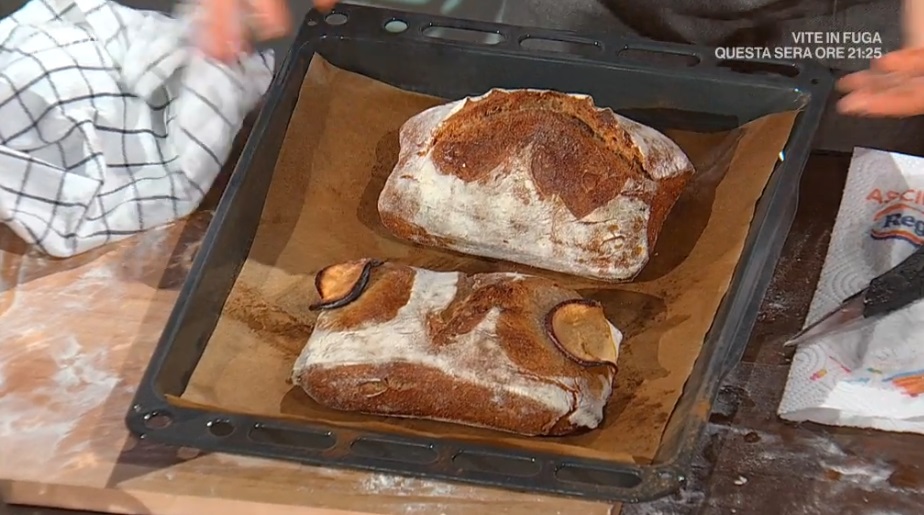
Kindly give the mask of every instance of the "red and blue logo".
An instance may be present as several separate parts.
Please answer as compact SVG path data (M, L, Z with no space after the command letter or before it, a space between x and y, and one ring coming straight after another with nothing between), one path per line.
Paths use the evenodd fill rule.
M880 240L894 239L905 241L917 247L924 245L924 210L910 203L900 202L888 206L880 210L873 216L873 225L869 234L873 239Z

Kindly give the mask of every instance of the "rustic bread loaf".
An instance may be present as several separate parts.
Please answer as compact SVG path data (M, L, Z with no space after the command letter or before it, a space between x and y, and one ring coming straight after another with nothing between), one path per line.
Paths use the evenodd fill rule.
M480 97L453 102L426 110L407 121L400 131L400 156L379 197L378 208L383 225L397 236L414 242L600 280L615 281L631 279L646 265L665 219L694 170L690 160L674 142L655 130L593 105L591 97L547 91L495 89Z
M622 334L606 320L601 306L543 278L511 273L467 275L456 272L439 272L367 259L330 266L317 275L316 284L320 301L312 307L320 311L316 325L293 369L293 381L318 403L334 409L380 415L444 421L528 435L560 435L599 426L612 389Z

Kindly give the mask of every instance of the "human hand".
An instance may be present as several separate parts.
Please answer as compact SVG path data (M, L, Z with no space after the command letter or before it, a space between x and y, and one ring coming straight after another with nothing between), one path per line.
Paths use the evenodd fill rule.
M924 48L908 48L889 53L871 63L870 69L850 74L838 81L837 88L846 95L838 102L838 110L845 114L876 117L908 117L924 114Z
M286 0L201 0L203 7L198 45L210 57L224 61L234 60L242 52L248 50L248 40L252 37L262 41L285 36L289 33L291 26L290 17ZM339 0L312 0L316 9L329 12Z
M904 35L904 49L892 52L872 62L869 70L857 72L843 77L838 83L838 89L847 94L838 102L838 109L841 113L863 116L892 117L905 117L924 114L924 3L919 0L903 0L902 22Z

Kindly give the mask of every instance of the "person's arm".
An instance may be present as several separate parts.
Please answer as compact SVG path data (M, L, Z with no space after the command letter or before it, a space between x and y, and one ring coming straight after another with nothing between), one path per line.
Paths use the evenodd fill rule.
M903 5L902 22L903 26L904 44L904 48L920 48L924 47L924 0L904 0Z
M870 69L845 76L838 83L838 88L846 95L838 102L838 109L843 113L851 115L878 117L909 117L924 114L924 0L903 0L903 25L904 39L903 48L889 53L871 62Z

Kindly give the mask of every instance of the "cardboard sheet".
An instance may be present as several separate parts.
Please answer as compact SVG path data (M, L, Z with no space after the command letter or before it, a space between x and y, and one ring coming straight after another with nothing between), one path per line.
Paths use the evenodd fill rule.
M666 131L689 155L698 171L667 220L650 263L635 282L607 285L506 263L411 245L390 235L379 223L376 207L377 196L397 160L399 127L411 116L444 100L415 94L336 68L317 56L311 63L282 149L252 251L223 310L222 317L180 401L262 416L319 420L342 426L478 441L590 457L650 463L740 257L754 209L791 130L796 113L773 114L729 132L702 134ZM611 321L626 334L617 385L601 427L581 435L559 438L529 438L450 424L375 417L332 411L316 404L288 381L292 365L312 330L314 315L306 309L316 298L313 283L314 273L330 264L365 257L396 260L424 268L478 272L514 270L545 275L602 302Z

